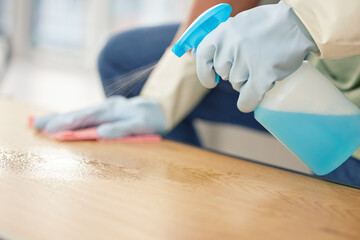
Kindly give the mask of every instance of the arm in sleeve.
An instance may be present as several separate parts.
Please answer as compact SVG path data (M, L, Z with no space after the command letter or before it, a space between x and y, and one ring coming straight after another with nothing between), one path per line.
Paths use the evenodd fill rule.
M315 41L319 49L318 55L322 58L344 58L360 54L360 0L349 0L345 1L341 0L286 0L284 1L292 7L299 18L303 23Z

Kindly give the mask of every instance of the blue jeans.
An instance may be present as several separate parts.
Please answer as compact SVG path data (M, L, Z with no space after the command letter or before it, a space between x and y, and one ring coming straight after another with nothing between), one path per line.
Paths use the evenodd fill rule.
M145 66L150 66L156 63L161 57L171 42L179 26L178 24L141 28L135 29L121 33L111 37L101 52L98 60L99 72L107 98L115 93L109 86L113 86L114 82L124 80L124 76ZM209 121L246 126L261 131L268 133L254 118L253 113L243 113L238 110L236 106L238 95L232 88L228 81L220 81L219 85L210 92L187 117L170 132L164 137L174 140L201 147L201 144L193 124L194 119L201 119ZM138 84L134 84L132 88L127 88L120 94L126 97L131 97L139 95L143 85L150 73L150 70L147 74L140 76L145 79ZM347 183L360 185L360 175L355 182L350 181L347 176L345 179L341 174L333 174L328 176L334 180L347 182ZM345 165L350 161L353 169L355 165L360 170L360 161L352 159L347 161Z

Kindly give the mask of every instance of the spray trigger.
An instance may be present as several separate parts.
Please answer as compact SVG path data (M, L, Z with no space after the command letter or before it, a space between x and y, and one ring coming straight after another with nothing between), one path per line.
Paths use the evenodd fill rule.
M227 20L230 16L232 9L230 5L222 3L215 6L209 9L203 13L190 25L177 42L172 49L173 53L177 56L180 57L188 51L192 49L196 50L201 41L212 31L219 26L219 24ZM215 73L215 80L218 84L220 78L218 74Z

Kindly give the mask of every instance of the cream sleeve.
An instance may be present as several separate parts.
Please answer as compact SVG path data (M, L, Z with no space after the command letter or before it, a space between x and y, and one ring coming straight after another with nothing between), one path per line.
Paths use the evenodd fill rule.
M166 120L167 130L171 130L175 126L192 111L192 110L203 98L207 94L209 90L201 85L197 77L195 60L191 55L187 53L180 58L179 58L168 48L158 63L145 84L140 94L140 96L158 101L164 113Z
M323 58L341 58L348 57L360 54L360 0L286 0L284 1L292 7L293 7L295 12L306 27L316 43L319 49L319 56Z

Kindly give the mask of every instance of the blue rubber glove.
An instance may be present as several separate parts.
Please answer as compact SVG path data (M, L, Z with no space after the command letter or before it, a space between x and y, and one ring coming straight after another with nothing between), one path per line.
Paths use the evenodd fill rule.
M121 96L115 96L108 99L103 103L97 106L84 109L84 110L61 114L53 114L38 118L34 122L35 127L39 130L44 130L52 133L67 130L74 130L78 129L98 126L97 131L99 136L106 139L117 138L132 135L152 134L165 132L166 125L164 116L160 106L156 101L140 97L136 97L128 99Z
M212 88L216 86L214 69L220 75L223 80L229 80L235 90L239 91L239 96L237 104L240 111L246 112L250 112L254 110L262 100L265 93L272 88L275 81L283 79L299 68L307 54L318 49L311 36L296 15L291 7L283 2L277 4L260 6L243 12L221 24L213 31L208 34L199 45L196 51L196 61L198 78L205 87Z

